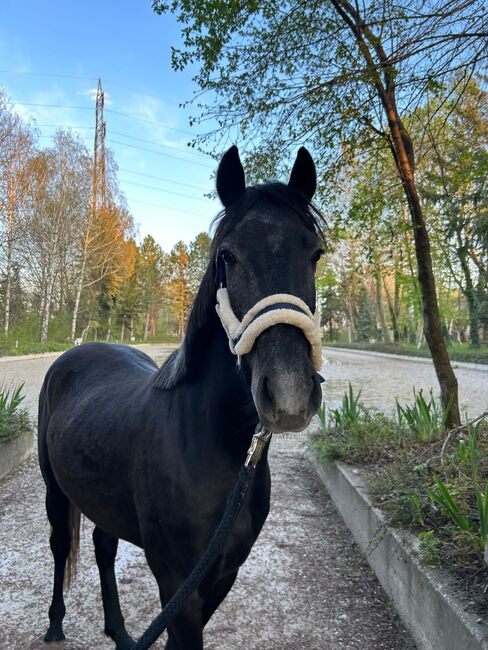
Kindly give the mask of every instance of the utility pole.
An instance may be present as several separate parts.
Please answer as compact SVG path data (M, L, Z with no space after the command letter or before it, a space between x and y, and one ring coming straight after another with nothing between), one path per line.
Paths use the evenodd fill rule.
M106 124L104 117L104 93L101 80L99 77L97 89L96 102L95 134L94 139L93 172L92 197L92 215L94 218L98 209L103 209L106 204L106 188L105 165L105 146Z
M103 211L106 206L106 181L105 148L106 123L104 119L104 93L101 80L99 78L97 87L96 104L95 127L93 162L91 207L83 236L82 261L76 289L75 300L72 317L71 332L71 341L75 341L80 302L88 271L88 259L92 253L94 244L97 238L95 233L100 225L100 220L103 216ZM81 339L81 343L88 329L84 329Z

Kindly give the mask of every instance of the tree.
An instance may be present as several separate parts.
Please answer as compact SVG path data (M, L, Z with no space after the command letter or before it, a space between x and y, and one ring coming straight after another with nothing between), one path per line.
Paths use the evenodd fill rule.
M139 318L141 311L141 296L139 279L139 275L141 264L141 253L134 239L130 238L123 244L123 248L122 263L123 261L122 276L117 303L118 321L121 328L120 333L120 340L124 341L126 327L129 331L129 340L133 340L134 334L134 327L135 321Z
M185 326L191 302L192 294L190 287L190 255L187 247L183 241L179 241L174 246L169 256L169 293L171 297L171 307L177 319L178 327L178 335L182 338L185 332Z
M3 90L0 87L0 222L1 226L0 243L4 246L5 260L3 302L3 309L4 319L3 328L5 336L9 335L11 304L11 297L15 260L21 237L23 216L22 211L25 203L28 186L27 166L29 157L33 155L34 135L32 131L13 110Z
M189 270L188 287L192 295L195 296L208 264L211 245L211 240L207 233L201 231L189 245L188 250L189 259L188 272Z
M422 194L438 223L437 231L445 261L452 277L464 295L468 305L470 326L470 340L472 345L479 346L479 308L487 285L488 271L484 226L488 221L488 140L487 95L472 79L460 97L459 92L453 92L451 100L445 101L445 93L422 109L420 118L424 120L429 113L436 112L436 120L430 120L427 132L427 148L419 169L424 178Z
M361 285L359 296L359 301L357 317L357 341L369 341L373 334L374 326L371 311L371 305L369 296L365 286Z
M39 291L39 304L41 317L40 330L40 341L47 341L51 310L57 288L65 270L70 267L75 239L78 237L77 228L80 215L86 208L88 186L83 146L77 137L68 131L58 131L55 135L52 147L36 155L29 163L29 185L27 215L27 226L23 243L26 265L35 281Z
M76 278L76 290L71 323L71 340L75 340L80 304L83 292L91 290L90 303L96 301L106 327L108 339L110 336L110 325L113 306L117 295L117 288L121 279L120 269L124 264L122 257L125 239L132 236L133 225L132 218L118 189L117 173L118 169L110 150L106 150L105 193L102 202L96 203L92 181L92 163L89 158L90 197L86 199L84 210L80 212L78 221L79 235L75 258ZM90 311L94 310L93 303Z
M173 49L173 67L179 69L199 61L201 65L195 79L203 92L210 91L212 100L204 108L201 119L214 119L218 127L209 135L227 137L239 128L246 144L259 143L250 156L260 174L272 175L284 148L305 141L320 154L320 159L337 157L337 143L342 142L342 151L351 152L380 143L389 148L408 203L415 243L419 282L421 288L425 334L439 381L444 405L451 405L448 424L459 424L457 381L450 365L441 327L428 233L416 185L414 146L404 118L421 96L437 86L441 77L453 69L468 71L483 57L486 32L484 5L481 0L463 0L417 2L384 0L377 3L351 4L346 0L303 2L292 0L285 3L272 0L238 3L210 0L194 3L185 0L153 1L153 7L159 14L171 8L183 25L183 49Z
M140 247L139 274L140 287L142 295L142 307L144 311L145 320L143 337L145 341L151 332L154 337L156 331L156 314L158 309L162 302L165 290L167 287L168 280L164 271L165 265L165 255L152 236L148 235L144 239Z

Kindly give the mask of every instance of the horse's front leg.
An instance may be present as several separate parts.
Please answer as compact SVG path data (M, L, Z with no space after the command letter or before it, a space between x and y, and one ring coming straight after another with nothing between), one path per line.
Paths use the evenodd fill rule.
M203 650L203 619L202 614L203 602L198 596L194 596L185 607L168 628L168 640L164 650Z
M179 615L175 619L168 628L168 640L164 650L203 650L204 601L196 591L189 599ZM168 570L161 556L161 550L153 545L145 549L146 557L150 568L157 580L162 608L164 607L188 576L178 575Z

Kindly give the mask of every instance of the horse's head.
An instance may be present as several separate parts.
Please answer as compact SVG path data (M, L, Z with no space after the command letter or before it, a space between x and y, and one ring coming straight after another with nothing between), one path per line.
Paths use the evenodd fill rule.
M321 400L320 378L316 369L320 364L319 329L314 318L316 309L315 270L322 251L319 224L310 202L317 186L314 162L305 148L300 149L288 184L274 183L246 188L244 171L236 147L232 147L223 157L217 172L217 191L225 209L214 239L217 285L226 289L219 297L219 314L241 364L251 379L251 391L260 420L273 432L298 431L304 429L319 407Z

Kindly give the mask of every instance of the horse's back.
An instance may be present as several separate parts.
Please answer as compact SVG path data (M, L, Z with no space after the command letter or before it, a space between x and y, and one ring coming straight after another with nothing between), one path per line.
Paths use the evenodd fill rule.
M46 405L50 411L58 405L62 400L69 401L74 397L76 401L84 401L88 395L103 392L109 399L111 391L115 388L118 395L126 389L131 390L132 385L139 385L150 380L157 369L157 365L148 355L134 348L122 345L102 343L90 343L69 350L60 356L50 367L45 377L40 396L40 415L46 412Z

